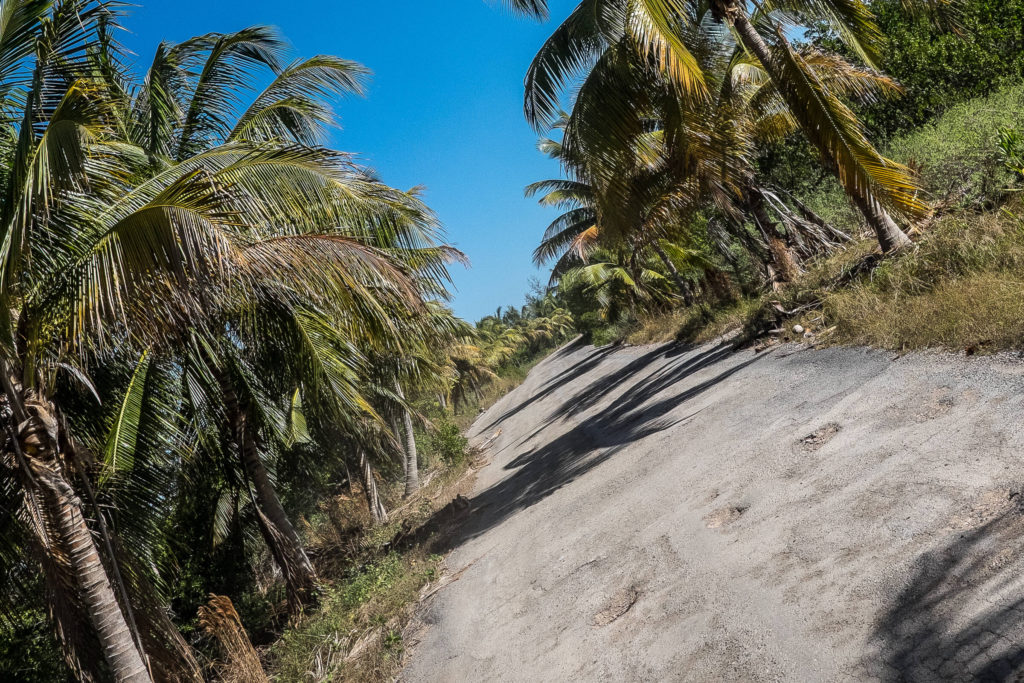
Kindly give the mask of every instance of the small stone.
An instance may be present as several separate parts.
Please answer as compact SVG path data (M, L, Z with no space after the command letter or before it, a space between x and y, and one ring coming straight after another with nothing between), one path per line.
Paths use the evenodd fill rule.
M798 325L794 325L792 329L794 334L801 334L804 332L804 328L801 325L797 324Z

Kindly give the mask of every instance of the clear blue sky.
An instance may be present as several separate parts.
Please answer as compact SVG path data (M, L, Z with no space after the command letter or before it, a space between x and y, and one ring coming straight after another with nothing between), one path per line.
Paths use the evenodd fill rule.
M259 0L141 0L124 22L130 33L121 38L142 64L149 64L159 40L177 41L209 31L229 32L255 24L276 25L295 47L296 55L333 54L361 62L374 72L367 99L345 101L340 108L343 129L335 134L334 147L359 154L388 184L403 188L426 185L426 200L442 219L451 241L471 258L471 269L453 268L456 291L454 307L458 314L473 321L501 305L522 304L530 276L547 277L531 265L530 254L554 214L522 196L525 184L558 174L558 166L535 151L536 136L522 117L522 79L531 58L558 21L566 16L578 0L551 0L552 20L543 25L510 14L497 4L478 0L399 0L395 2L366 2L354 0L279 1Z

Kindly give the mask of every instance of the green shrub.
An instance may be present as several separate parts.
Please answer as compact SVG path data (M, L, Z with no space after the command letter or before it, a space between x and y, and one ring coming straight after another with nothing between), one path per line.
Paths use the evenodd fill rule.
M975 99L952 107L935 121L904 137L894 140L889 149L890 156L919 170L926 187L937 198L953 206L978 209L992 207L1005 197L1006 188L1014 181L1014 174L1006 167L1004 153L1000 147L1001 131L1024 129L1024 86L1014 86L987 97Z
M377 562L370 563L351 573L349 577L340 588L337 597L341 606L350 609L360 606L376 593L386 590L396 578L400 576L404 570L402 559L397 553L392 552Z
M429 439L429 449L432 455L436 457L449 466L455 466L464 461L467 452L468 440L464 437L456 424L446 419L435 423L436 429L431 432Z
M22 614L11 615L13 619L0 625L0 680L9 681L23 681L27 683L47 683L70 680L64 667L58 644L54 637L52 628L41 611L29 610Z

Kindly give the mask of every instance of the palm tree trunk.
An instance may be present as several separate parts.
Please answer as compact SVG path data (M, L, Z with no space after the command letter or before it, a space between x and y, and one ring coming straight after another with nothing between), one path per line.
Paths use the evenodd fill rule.
M403 482L408 470L408 459L401 424L396 416L392 416L390 419L390 425L393 433L400 446L402 458L403 474Z
M82 599L86 607L114 679L120 683L146 683L152 681L141 652L133 639L125 617L117 601L109 579L83 515L81 502L64 478L55 473L50 476L41 473L39 468L33 467L43 490L42 499L46 501L48 511L58 522L58 530L63 546L69 549L69 558L76 575Z
M657 239L652 240L652 247L669 272L679 292L683 299L686 306L692 306L694 302L694 297L688 285L682 277L675 265L668 256L660 244Z
M910 238L899 228L881 205L865 189L852 185L843 187L861 212L869 225L875 232L883 252L888 252L911 243ZM715 0L717 15L726 17L731 21L745 48L756 56L769 76L778 84L784 83L772 62L770 50L747 16L745 5L735 0ZM804 109L799 102L793 100L785 87L779 87L792 114L803 127L810 128L808 122L804 120ZM825 150L819 148L825 159L829 158Z
M364 491L372 518L375 524L382 524L388 522L388 514L380 498L376 483L371 466L364 452L360 451L360 464Z
M780 284L794 281L800 272L797 260L792 251L784 241L776 224L766 210L762 196L756 189L751 188L747 190L748 206L757 222L760 226L768 242L769 252L773 262L773 267L770 271L773 289L778 289Z
M886 253L911 244L910 238L900 229L881 205L873 198L858 192L850 193L853 201L875 231L882 251Z
M86 609L113 679L119 683L146 683L152 681L141 648L134 639L82 511L82 503L66 477L58 449L56 412L53 405L37 399L27 406L8 375L4 372L4 386L19 427L14 442L14 447L30 487L39 495L35 496L45 516L53 523L59 546L66 553L75 577L80 598ZM39 538L44 548L53 547L52 538Z
M261 533L283 575L287 588L289 608L293 614L301 611L303 606L315 602L318 579L299 537L280 501L269 475L259 456L259 450L255 431L248 418L245 406L241 405L231 383L223 373L219 373L219 380L226 411L241 464L252 487L252 496Z
M405 405L401 406L405 431L405 497L410 496L418 490L419 486L418 463L418 457L414 434L411 413ZM395 387L396 395L404 401L405 397L400 382L395 378Z

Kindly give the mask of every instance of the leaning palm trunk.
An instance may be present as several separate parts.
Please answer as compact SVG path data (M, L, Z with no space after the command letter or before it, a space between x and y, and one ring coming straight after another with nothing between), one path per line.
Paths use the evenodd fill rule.
M419 487L418 462L418 455L414 435L411 414L408 408L404 404L401 408L403 417L405 436L405 490L404 495L408 497L417 491ZM396 379L395 384L396 395L404 402L405 398L400 382Z
M401 448L402 463L403 471L403 482L408 470L408 458L406 453L401 425L397 417L393 416L390 420L390 425L393 433Z
M875 231L883 252L888 252L911 244L911 240L896 224L888 213L873 197L867 196L862 193L856 192L850 194L853 201Z
M791 113L805 131L813 131L814 125L807 119L805 106L784 87L784 79L773 61L769 48L747 15L745 5L734 0L715 0L717 15L726 17L731 21L745 48L756 56L770 78L777 83ZM875 233L883 252L888 252L911 243L910 239L896 224L888 213L870 193L867 189L855 183L843 183L845 190ZM818 148L829 167L833 167L827 150L815 135L808 135L808 139Z
M33 526L39 542L49 552L63 552L74 575L81 602L85 607L113 679L119 683L144 683L152 681L140 646L133 637L127 620L117 599L110 579L83 513L81 500L69 482L59 444L57 411L50 401L28 395L24 397L8 374L4 374L4 386L17 426L13 447L33 502L40 517Z
M372 518L375 524L382 524L388 522L388 514L380 498L378 490L371 465L364 452L360 451L360 467L364 491Z
M318 580L314 569L304 549L300 538L286 513L260 457L255 430L228 379L222 374L219 379L233 438L238 449L240 462L252 487L252 496L261 533L283 575L287 589L289 609L293 614L301 611L302 607L315 601Z

